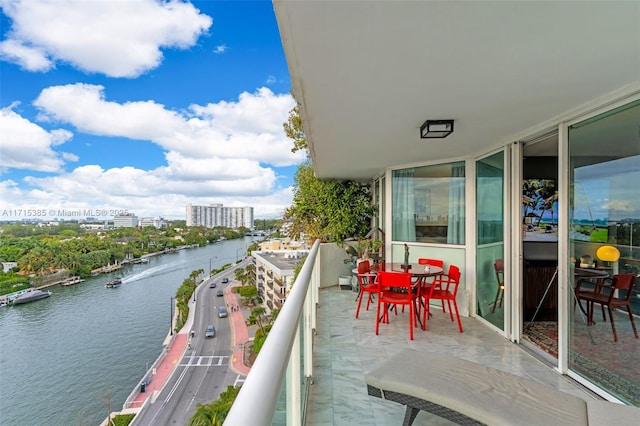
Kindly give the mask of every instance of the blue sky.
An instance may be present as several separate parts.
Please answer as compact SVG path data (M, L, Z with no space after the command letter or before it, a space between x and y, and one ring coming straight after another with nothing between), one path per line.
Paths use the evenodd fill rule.
M205 205L219 202L226 206L253 206L256 219L280 217L292 198L292 176L305 154L291 152L292 143L284 134L282 126L293 106L288 71L271 2L266 1L42 0L0 0L0 220L61 217L59 211L94 211L99 218L108 218L111 211L125 210L141 217L159 216L171 219L184 219L186 204Z

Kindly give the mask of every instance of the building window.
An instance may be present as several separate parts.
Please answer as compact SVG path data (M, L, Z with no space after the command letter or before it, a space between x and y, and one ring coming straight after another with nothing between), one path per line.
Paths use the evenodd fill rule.
M395 170L392 175L392 238L396 241L420 242L464 245L465 231L465 161L451 163Z

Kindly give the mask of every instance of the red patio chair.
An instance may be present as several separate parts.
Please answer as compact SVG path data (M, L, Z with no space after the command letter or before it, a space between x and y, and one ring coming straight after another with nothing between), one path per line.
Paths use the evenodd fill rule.
M446 313L444 309L444 303L446 300L451 320L454 321L453 314L453 310L455 310L459 331L463 333L463 328L461 322L456 300L457 293L460 281L461 274L459 268L454 265L450 265L448 272L444 277L440 289L433 285L431 287L429 294L422 296L424 300L426 308L424 313L423 324L423 329L426 329L426 323L429 312L429 306L430 300L441 300L443 307L443 311Z
M367 260L362 260L357 267L357 276L359 288L358 302L355 317L357 319L359 315L359 311L361 306L362 300L365 294L367 295L367 299L366 310L368 310L373 295L379 293L379 287L376 281L376 275L371 272L370 262Z
M441 288L441 284L443 280L443 274L439 274L441 275L434 276L429 282L429 278L425 278L421 281L420 286L420 294L428 294L432 285L436 285L438 289ZM418 263L422 265L439 267L444 270L444 261L439 259L419 258ZM421 315L421 311L423 303L420 302L418 315ZM442 304L443 309L444 311L444 303Z
M605 278L601 284L593 283L596 288L594 291L580 291L579 286L576 290L576 295L579 300L585 300L587 307L588 324L593 324L593 318L594 304L599 304L607 307L614 337L616 343L618 339L613 314L613 308L626 307L635 337L638 338L638 333L636 328L630 303L636 278L634 274L618 274L610 278ZM605 283L610 282L610 285Z
M381 321L389 324L389 310L397 305L408 306L409 312L410 339L413 340L413 329L416 325L417 319L416 309L417 297L417 292L413 292L413 286L411 278L411 273L390 272L380 271L377 277L377 282L380 287L376 317L376 336L379 332L379 325Z

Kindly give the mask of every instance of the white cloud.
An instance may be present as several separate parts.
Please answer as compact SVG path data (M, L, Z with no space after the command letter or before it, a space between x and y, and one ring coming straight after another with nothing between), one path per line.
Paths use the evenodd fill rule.
M47 56L44 49L23 44L23 42L18 40L5 40L0 42L0 59L19 64L23 69L34 72L44 72L49 70L54 67L54 63Z
M63 129L57 129L49 132L36 124L29 121L12 110L15 104L0 110L0 132L2 140L0 147L2 169L26 169L45 172L53 172L60 171L63 164L61 155L53 150L52 146L60 145L73 137L72 133ZM73 156L68 158L73 160Z
M0 0L3 11L13 22L6 39L0 45L0 57L7 61L15 62L28 71L47 71L58 61L69 63L86 72L103 74L113 77L135 77L158 66L162 60L161 48L174 48L185 49L194 45L199 37L207 32L212 24L212 18L202 14L191 4L176 0L165 2L150 0L121 1L49 0Z
M304 152L291 153L292 142L285 137L282 126L295 102L289 94L277 95L267 88L261 88L255 93L242 92L237 102L222 102L202 106L193 104L188 112L171 111L153 101L139 101L120 104L107 101L102 86L79 83L45 88L33 103L41 110L41 119L64 121L72 125L82 132L96 135L125 137L133 139L153 141L167 151L180 153L182 157L195 159L206 158L237 159L241 158L277 166L287 166L297 164L304 160Z
M221 54L225 52L229 48L225 45L223 44L215 47L214 52L216 54Z
M30 177L25 179L30 188L21 188L13 181L8 180L0 182L0 190L4 195L6 209L19 209L46 210L49 216L57 216L49 213L64 210L127 210L141 217L161 215L173 219L184 219L186 204L207 205L220 202L226 206L253 206L258 217L280 217L292 200L292 187L274 190L265 186L259 191L254 190L260 183L260 177L255 176L229 182L206 180L195 182L170 179L164 169L145 171L131 167L116 168L105 170L98 166L92 165L79 167L70 173L43 178ZM254 188L242 193L242 185Z
M72 125L84 134L124 137L158 144L165 152L165 164L150 170L144 170L135 165L106 169L99 165L83 165L61 173L62 161L79 161L77 154L56 152L57 146L70 138L71 132L61 129L47 131L38 125L19 116L8 108L2 112L8 118L1 132L13 135L15 152L24 152L30 162L21 166L26 169L60 172L55 175L42 177L28 176L20 186L11 181L0 182L13 200L11 208L45 208L52 211L82 209L125 209L141 216L162 216L183 219L186 203L201 204L221 203L228 206L254 206L257 217L279 217L292 200L292 188L279 188L276 167L299 164L304 159L303 155L291 153L291 143L285 136L282 126L295 102L290 95L276 95L267 89L241 94L236 102L223 102L202 106L194 105L187 111L171 111L152 101L118 103L105 100L104 87L85 84L47 87L33 103L40 111L39 118L49 126L59 122ZM35 157L36 147L24 150L24 139L44 141L44 152ZM48 156L54 164L42 170L43 159ZM16 167L16 161L11 161L6 167ZM30 136L29 132L39 134L40 139Z

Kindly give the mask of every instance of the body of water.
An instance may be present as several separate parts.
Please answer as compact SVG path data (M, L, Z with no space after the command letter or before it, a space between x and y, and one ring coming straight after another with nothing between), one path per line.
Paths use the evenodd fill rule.
M214 269L242 257L253 239L247 238L240 240L231 240L199 248L186 249L174 253L151 257L148 263L127 266L116 272L91 278L75 286L50 288L53 294L49 298L23 305L0 307L0 426L42 425L97 425L106 418L109 405L112 411L119 411L127 397L161 352L163 342L169 331L171 315L171 301L177 289L193 270L202 269L208 274L210 266ZM104 284L115 277L122 277L123 283L119 288L107 289Z

